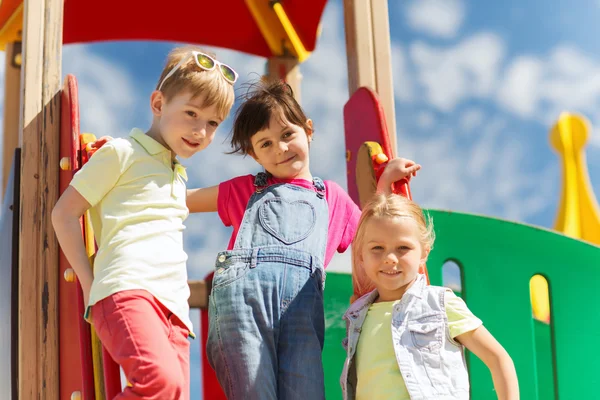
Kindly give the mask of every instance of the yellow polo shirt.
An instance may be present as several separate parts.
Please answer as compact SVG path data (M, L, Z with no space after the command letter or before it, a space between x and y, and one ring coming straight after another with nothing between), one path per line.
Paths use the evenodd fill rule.
M145 289L185 323L193 337L188 302L190 292L188 284L186 267L187 255L184 250L182 234L185 227L183 223L189 213L186 203L186 175L184 167L171 157L171 152L139 129L133 129L129 137L112 140L99 149L73 178L71 184L91 205L90 215L98 248L93 267L94 278L90 292L89 306L112 294L125 290Z

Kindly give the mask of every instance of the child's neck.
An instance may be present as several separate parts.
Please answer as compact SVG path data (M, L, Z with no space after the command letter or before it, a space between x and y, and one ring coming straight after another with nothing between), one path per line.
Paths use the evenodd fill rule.
M269 175L270 175L277 179L286 180L302 179L305 180L310 181L314 180L312 174L308 171L302 172L294 176L288 177L282 177L276 176L267 171Z
M170 148L164 140L158 128L157 128L153 125L145 134L153 139L170 151L171 155L171 159L173 162L176 158L176 155Z

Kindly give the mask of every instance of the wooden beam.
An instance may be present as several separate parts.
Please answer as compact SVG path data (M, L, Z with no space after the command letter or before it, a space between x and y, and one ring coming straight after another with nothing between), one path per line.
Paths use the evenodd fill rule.
M58 374L58 327L57 298L58 276L58 245L52 229L50 216L58 195L58 183L60 123L60 90L63 0L25 0L24 16L21 117L20 122L22 130L20 141L22 152L20 206L21 204L19 274L19 345L18 392L20 400L58 399L59 395Z
M395 103L393 79L391 53L391 44L389 22L388 0L370 0L371 4L371 13L373 30L372 35L373 40L376 89L381 103L384 109L393 156L397 155L396 125L395 116Z
M344 13L346 45L348 72L349 95L351 96L359 87L367 87L375 91L377 90L377 84L375 78L374 50L372 37L373 33L371 13L370 0L344 0Z
M208 308L208 300L209 294L211 289L206 281L198 280L188 281L190 289L191 294L188 303L191 308L199 308L203 309Z
M391 45L389 27L388 0L344 0L344 11L349 93L350 97L359 87L368 87L377 93L386 115L386 121L392 148L393 155L396 155L397 149L394 94L391 59Z
M267 67L267 71L269 79L282 79L291 86L295 98L298 103L301 103L301 86L302 76L300 70L300 63L298 59L294 57L276 56L268 58Z
M4 196L16 148L19 146L19 127L21 76L21 42L7 43L5 55L5 80L3 130L2 134L3 138L3 146L2 189L0 199Z

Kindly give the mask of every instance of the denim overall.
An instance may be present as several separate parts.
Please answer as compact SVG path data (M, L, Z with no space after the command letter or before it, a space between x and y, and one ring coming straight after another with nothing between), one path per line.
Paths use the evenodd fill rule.
M280 399L319 400L325 398L322 359L324 339L324 320L323 299L324 265L329 217L324 184L319 178L312 179L316 191L290 184L268 185L266 173L259 173L254 180L256 190L249 200L233 249L218 253L209 306L209 333L207 345L207 357L228 399L261 400Z

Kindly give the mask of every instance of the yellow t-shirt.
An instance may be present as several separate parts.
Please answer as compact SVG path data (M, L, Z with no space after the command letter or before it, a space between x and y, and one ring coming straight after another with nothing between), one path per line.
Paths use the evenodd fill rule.
M171 152L159 143L138 129L133 129L129 137L111 140L96 152L74 177L70 185L91 204L90 214L98 249L94 262L94 277L90 292L89 306L112 294L125 290L138 289L147 290L172 312L192 331L188 302L190 293L186 269L187 255L183 248L183 223L189 213L186 202L185 168L172 159ZM89 311L85 316L89 321Z
M411 400L399 369L392 342L391 323L393 307L398 301L373 303L370 307L362 327L360 336L355 355L357 379L356 400ZM450 335L453 339L462 334L478 328L482 323L468 308L463 300L449 290L445 295L445 309L448 320Z

